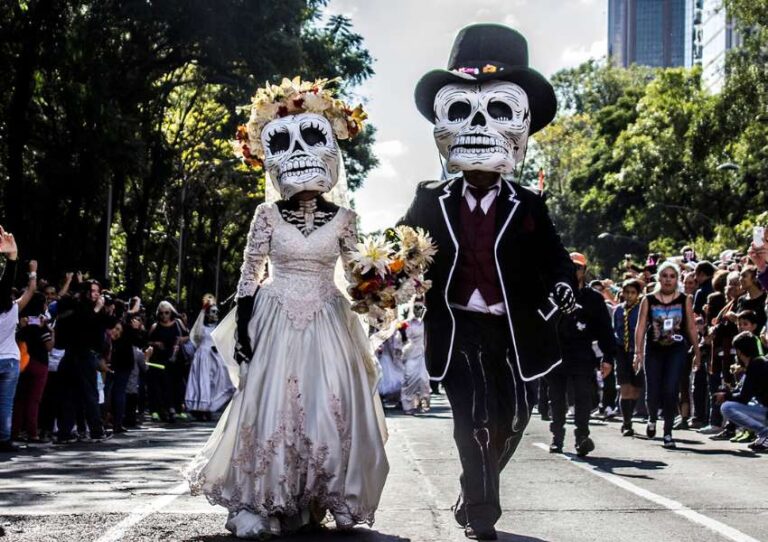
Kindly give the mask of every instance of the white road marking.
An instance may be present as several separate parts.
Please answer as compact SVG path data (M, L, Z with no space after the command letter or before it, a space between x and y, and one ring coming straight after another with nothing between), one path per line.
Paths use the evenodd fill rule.
M574 460L570 455L556 454L574 465L613 484L638 496L661 506L695 523L714 531L735 542L760 542L760 541L727 525L695 511L678 502L642 488L617 475L603 471L586 462ZM532 445L545 451L549 452L549 446L539 442Z
M116 542L122 539L128 530L148 516L158 511L168 505L181 495L189 491L189 487L186 481L171 488L167 494L160 496L137 509L128 516L115 525L99 538L95 542Z

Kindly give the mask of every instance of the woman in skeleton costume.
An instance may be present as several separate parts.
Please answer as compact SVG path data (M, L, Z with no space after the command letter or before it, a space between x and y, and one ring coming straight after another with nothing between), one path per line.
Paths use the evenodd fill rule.
M231 398L235 390L222 357L215 346L211 334L219 321L219 309L212 295L207 295L204 299L202 309L190 333L190 338L196 349L191 366L186 388L185 401L186 408L198 417L210 420L211 414L224 407Z
M396 344L398 331L396 321L392 325L372 335L371 342L381 369L381 377L378 386L378 390L382 400L388 402L399 403L401 390L403 382L403 367L400 354Z
M429 410L430 395L431 391L429 375L427 371L425 359L424 326L422 319L426 310L422 303L415 303L410 311L410 316L398 334L401 345L400 347L403 370L403 379L401 391L401 404L405 414L415 414L418 410Z
M238 289L235 357L240 364L240 381L236 394L204 448L186 471L193 494L204 493L210 502L228 508L227 528L238 537L262 539L320 525L329 511L340 530L362 523L372 524L389 468L384 449L386 434L381 405L376 390L379 371L361 324L333 279L338 258L346 259L357 241L355 212L320 197L332 190L339 177L341 156L336 140L356 135L364 116L360 108L352 111L325 88L327 81L306 82L285 80L281 85L260 89L253 100L248 128L238 131L241 153L246 160L264 159L264 167L283 199L258 206L250 227ZM261 282L268 262L269 278Z

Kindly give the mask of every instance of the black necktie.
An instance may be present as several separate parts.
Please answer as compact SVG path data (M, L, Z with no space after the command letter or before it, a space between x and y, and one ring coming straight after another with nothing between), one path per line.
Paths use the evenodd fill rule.
M485 188L481 188L469 186L468 189L476 201L476 205L472 213L475 217L481 217L485 215L481 205L481 201L490 191L495 190L495 187Z

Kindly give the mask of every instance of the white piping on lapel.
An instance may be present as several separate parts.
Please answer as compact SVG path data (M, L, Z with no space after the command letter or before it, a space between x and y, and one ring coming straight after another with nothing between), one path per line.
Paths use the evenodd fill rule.
M516 361L517 367L522 379L527 382L540 378L562 363L562 358L545 371L541 373L528 378L524 374L521 367L514 329L509 308L509 304L505 287L503 277L499 263L498 252L498 248L500 241L517 209L520 203L516 196L516 191L507 179L503 179L510 191L509 200L513 203L513 207L499 232L495 241L494 250L495 261L499 280L506 308L507 319L509 324ZM514 369L510 364L510 370L514 371ZM507 363L509 366L509 360L507 355Z
M443 195L439 197L442 213L453 243L455 250L454 260L449 273L445 289L445 303L451 318L452 326L449 347L444 371L442 375L438 377L430 377L430 380L439 381L443 380L447 373L451 360L454 343L456 328L456 323L454 314L449 302L448 296L453 275L458 259L459 245L455 233L451 224L446 210L445 201L451 194L451 189L459 178L455 178L446 184Z

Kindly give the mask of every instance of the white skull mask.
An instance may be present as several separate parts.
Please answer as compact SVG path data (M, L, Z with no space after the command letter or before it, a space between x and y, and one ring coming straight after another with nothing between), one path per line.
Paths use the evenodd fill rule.
M302 113L273 120L264 127L261 136L262 143L265 153L265 166L276 188L285 200L300 192L309 191L329 192L336 184L339 176L340 156L336 140L330 123L324 116L312 113Z
M471 170L490 171L500 173L511 173L524 157L530 126L530 112L527 94L519 85L505 81L495 80L480 84L452 83L441 88L434 99L435 122L434 135L440 153L447 161L447 170L452 173Z

